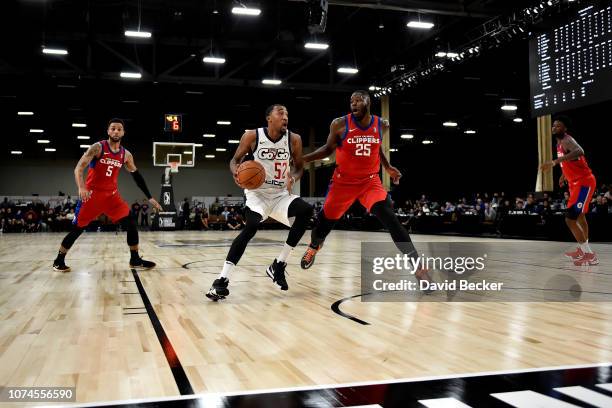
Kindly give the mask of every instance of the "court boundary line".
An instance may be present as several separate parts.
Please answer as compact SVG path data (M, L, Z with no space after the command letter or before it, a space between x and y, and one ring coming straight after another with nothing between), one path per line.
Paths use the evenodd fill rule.
M179 358L158 317L151 303L139 277L137 270L132 267L131 271L133 275L145 308L167 361L178 389L181 395L194 395L194 391Z
M437 375L408 378L384 380L355 382L292 387L250 390L231 392L219 392L201 393L190 395L182 395L162 397L156 397L138 399L118 400L102 402L80 403L68 405L64 407L90 407L135 404L184 400L189 400L203 398L209 399L259 394L265 394L309 391L327 389L337 389L355 387L379 385L384 385L453 379L460 378L470 378L494 375L503 375L562 370L593 368L601 367L612 366L612 362L601 362L599 363L590 363L571 365L551 366L517 369L451 374ZM53 407L58 407L58 405L53 405Z

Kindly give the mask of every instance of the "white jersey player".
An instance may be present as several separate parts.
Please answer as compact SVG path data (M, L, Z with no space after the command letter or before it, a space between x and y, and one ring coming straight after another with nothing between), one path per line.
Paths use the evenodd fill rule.
M290 227L288 237L280 254L266 270L267 275L283 290L288 290L288 285L285 278L286 260L303 235L313 212L312 207L298 196L291 193L292 185L299 180L303 173L302 144L300 135L288 131L288 110L282 105L274 104L266 110L267 127L246 131L241 138L240 143L230 163L230 169L238 186L237 170L243 159L249 155L263 166L265 173L265 181L258 189L245 189L246 201L246 227L234 240L229 251L220 276L216 279L206 296L215 301L228 297L229 275L242 256L248 243L253 237L262 221L270 217Z

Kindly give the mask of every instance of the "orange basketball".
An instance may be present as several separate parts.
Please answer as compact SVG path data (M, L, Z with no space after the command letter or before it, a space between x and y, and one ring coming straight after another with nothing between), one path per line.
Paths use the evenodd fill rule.
M239 183L243 188L250 189L255 189L260 187L264 183L265 179L265 171L263 167L260 163L253 160L243 162L238 168L237 171L237 176Z

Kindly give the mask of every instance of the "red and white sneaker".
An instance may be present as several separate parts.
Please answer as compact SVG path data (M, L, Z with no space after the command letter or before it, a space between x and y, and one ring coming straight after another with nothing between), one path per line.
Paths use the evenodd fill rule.
M585 254L580 247L577 247L577 250L572 252L566 252L565 255L568 258L573 261L575 261L581 259L584 255Z
M574 261L574 265L578 266L597 265L599 264L599 261L595 253L584 253L583 257L579 259Z

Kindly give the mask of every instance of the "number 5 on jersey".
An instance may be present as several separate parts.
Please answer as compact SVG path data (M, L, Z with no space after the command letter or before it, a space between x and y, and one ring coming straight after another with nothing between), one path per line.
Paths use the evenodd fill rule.
M287 163L285 162L275 162L274 168L275 172L275 179L278 180L284 180L286 177Z
M111 177L113 173L113 165L109 165L107 168L106 172L106 176Z

